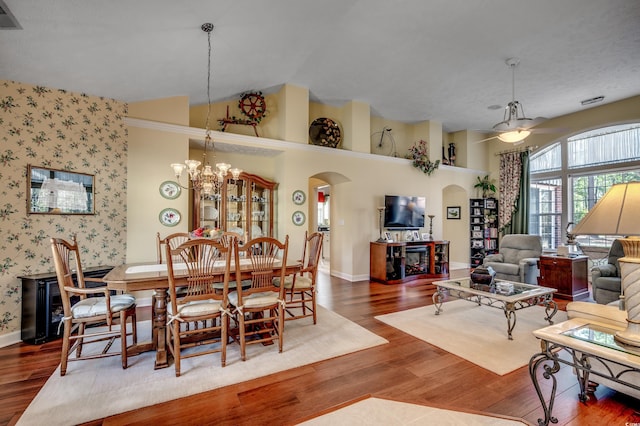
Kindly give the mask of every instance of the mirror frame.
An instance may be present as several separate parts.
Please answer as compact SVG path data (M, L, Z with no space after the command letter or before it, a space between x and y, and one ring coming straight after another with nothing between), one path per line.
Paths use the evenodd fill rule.
M27 214L81 215L95 215L95 176L90 174L81 173L70 171L30 165L27 165L27 191L26 195L27 209ZM86 203L84 203L82 194L78 205L82 208L62 207L58 205L46 205L53 200L58 200L62 194L63 189L55 187L59 185L50 185L49 191L50 195L45 198L44 194L39 194L45 179L57 179L66 184L70 184L71 188L81 186L86 194Z

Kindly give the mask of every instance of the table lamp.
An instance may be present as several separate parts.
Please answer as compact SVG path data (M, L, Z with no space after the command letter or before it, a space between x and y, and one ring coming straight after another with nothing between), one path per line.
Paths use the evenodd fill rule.
M621 274L621 284L627 315L627 329L617 332L615 336L616 341L628 345L640 347L640 237L640 220L638 212L640 212L640 181L621 184L613 185L609 190L574 228L571 234L578 235L617 235L626 237L620 239L622 244L625 256L619 259Z

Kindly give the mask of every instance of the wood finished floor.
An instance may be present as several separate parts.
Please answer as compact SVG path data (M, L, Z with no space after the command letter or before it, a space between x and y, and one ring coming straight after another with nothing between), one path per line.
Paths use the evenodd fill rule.
M234 425L289 424L323 410L368 394L462 410L476 410L523 418L535 425L542 413L539 401L530 380L527 367L523 367L505 376L499 376L375 320L374 316L431 304L434 286L423 282L389 286L366 282L351 283L320 273L319 301L324 306L389 340L389 344L227 387L90 422L90 425L152 424L156 425L225 424ZM60 340L40 345L17 344L0 349L0 424L13 425L59 364ZM559 375L558 393L554 411L560 425L622 425L640 422L640 401L600 386L594 396L585 404L577 402L578 386L569 368L563 367ZM149 308L139 308L139 319L149 319ZM453 277L465 276L466 271L454 271Z

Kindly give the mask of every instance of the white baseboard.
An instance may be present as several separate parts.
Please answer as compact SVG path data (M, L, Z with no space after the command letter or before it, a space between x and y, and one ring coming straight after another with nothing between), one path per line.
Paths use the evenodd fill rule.
M450 266L449 264L450 270L452 270L469 269L469 265L468 263L458 262L450 262Z
M144 307L151 306L152 304L152 298L150 297L136 297L136 306L139 307Z
M0 347L4 347L15 344L21 342L21 332L19 331L14 331L16 332L7 333L9 334L0 335Z

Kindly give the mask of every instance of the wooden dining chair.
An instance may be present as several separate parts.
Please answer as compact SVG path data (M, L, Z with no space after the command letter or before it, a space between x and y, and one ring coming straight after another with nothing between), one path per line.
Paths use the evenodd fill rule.
M243 245L242 236L240 233L230 231L226 231L222 233L220 239L220 243L227 247L239 247ZM235 279L234 279L229 281L228 285L229 291L235 290L237 283ZM245 280L241 282L243 287L247 289L250 285L250 280ZM214 283L214 288L221 291L223 283L219 282ZM233 256L232 252L230 251L230 255Z
M162 260L166 250L165 247L167 244L172 249L177 247L184 242L192 238L191 237L190 234L185 232L175 233L168 235L164 238L161 238L160 234L158 231L156 240L157 246L157 258L158 264L166 263ZM180 259L174 259L175 262L180 262Z
M302 257L300 261L303 266L298 273L291 275L287 275L284 280L284 285L286 293L286 319L291 320L309 317L313 317L313 324L317 323L316 295L317 291L316 285L318 269L322 247L323 239L323 234L319 232L315 232L310 235L305 231L304 245ZM279 286L279 281L275 283Z
M228 231L224 231L226 232L223 232L220 238L220 242L225 246L230 246L233 238L234 240L234 237L239 246L243 245L243 236L240 234L236 232Z
M74 235L71 242L58 238L50 238L53 257L64 313L61 324L64 328L60 371L61 377L66 374L68 361L72 361L121 355L123 369L127 369L127 336L132 336L132 345L137 345L136 310L135 297L129 294L111 295L101 278L84 277L76 236ZM106 340L106 345L102 351L97 353L92 348L82 352L85 346ZM108 352L117 337L121 340L120 352ZM89 281L98 282L100 286L89 288L84 284ZM127 319L131 322L131 332L127 333ZM75 350L75 358L68 357Z
M289 237L286 235L284 243L272 237L259 237L246 242L243 247L236 250L235 258L236 276L239 281L241 274L241 262L247 259L251 269L251 280L249 288L243 288L239 284L237 289L229 293L229 301L232 306L238 327L242 361L246 360L246 346L252 344L278 341L279 352L283 351L284 331L284 316L285 300L284 287L276 287L273 280L276 275L284 281L288 249Z
M167 243L166 250L170 302L167 307L167 348L174 358L175 372L177 378L181 373L181 359L219 352L221 365L226 366L226 351L228 335L229 314L228 303L228 284L230 280L233 248L224 246L218 242L207 239L194 239L185 242L173 249ZM223 280L222 292L217 292L213 285L215 280ZM175 259L180 259L183 265L177 269ZM202 346L199 350L184 351L182 350Z

